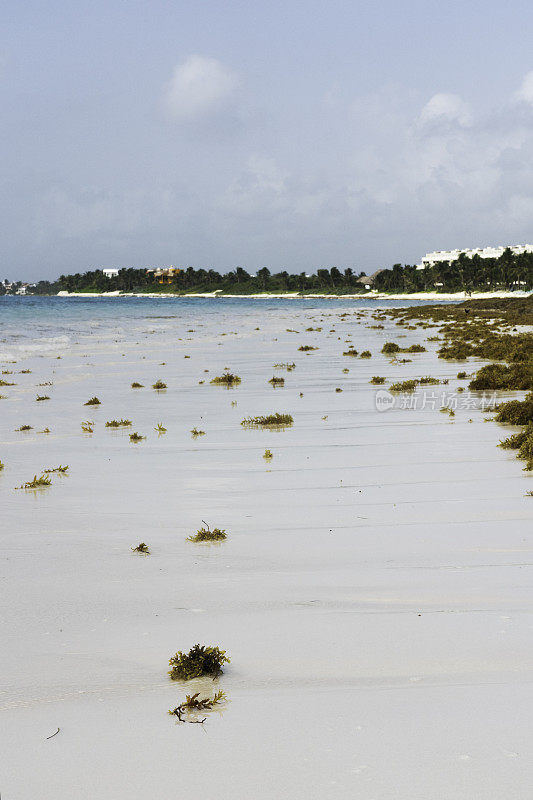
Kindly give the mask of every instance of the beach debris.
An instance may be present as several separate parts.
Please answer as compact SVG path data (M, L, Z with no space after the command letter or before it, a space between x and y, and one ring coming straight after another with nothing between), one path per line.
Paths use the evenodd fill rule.
M207 718L199 719L194 716L194 712L204 711L208 711L212 710L214 706L222 704L227 700L225 693L221 690L214 694L213 698L200 698L199 692L191 696L187 695L185 701L172 710L168 710L168 714L177 716L178 720L183 723L203 724Z
M48 740L54 737L60 732L60 728L58 727L56 731L51 735L47 737L46 736L46 740Z
M19 487L14 487L17 489L33 489L46 487L51 485L52 481L47 475L43 474L38 478L36 474L33 479L23 484Z
M91 398L83 405L88 406L98 405L102 404L98 397L95 396Z
M226 531L218 528L211 530L208 524L202 519L203 527L197 530L196 534L187 537L188 541L196 542L215 541L221 541L226 539L227 537Z
M277 427L282 426L289 426L293 424L293 417L289 414L276 412L268 415L260 415L253 417L248 417L242 420L241 425L246 426Z
M140 542L136 547L132 547L131 550L134 552L147 555L148 554L150 554L149 546L145 543L144 542Z
M217 646L208 646L197 644L186 653L179 651L169 659L170 668L169 673L171 680L181 680L185 681L205 676L216 678L222 673L222 666L226 663L230 663L230 659L226 655L226 651L222 650Z

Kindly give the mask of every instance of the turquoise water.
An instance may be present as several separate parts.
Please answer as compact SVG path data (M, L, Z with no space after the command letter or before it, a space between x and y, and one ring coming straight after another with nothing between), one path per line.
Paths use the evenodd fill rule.
M90 334L96 326L110 332L118 326L132 333L146 325L150 320L165 319L192 323L200 318L213 320L218 318L234 322L264 311L268 316L287 311L332 310L336 312L346 310L424 305L427 301L416 300L368 299L362 300L303 298L299 299L213 298L126 297L122 298L88 297L84 298L44 297L23 297L5 296L0 298L0 360L11 357L13 347L19 352L24 352L30 347L45 350L50 346L67 345L71 338Z

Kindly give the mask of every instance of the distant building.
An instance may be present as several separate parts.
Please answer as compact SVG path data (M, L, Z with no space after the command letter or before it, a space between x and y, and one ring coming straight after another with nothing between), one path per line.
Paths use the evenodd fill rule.
M373 288L374 283L375 279L383 270L379 269L370 276L363 276L359 277L356 281L357 284L364 286L365 289L369 290Z
M176 268L172 266L167 268L149 269L148 268L147 273L153 274L154 278L161 284L170 284L175 276L182 272L181 268Z
M421 270L442 262L452 262L457 260L462 253L470 258L477 254L481 258L499 258L507 248L517 255L523 253L533 253L533 245L526 244L527 245L504 246L479 248L475 249L456 249L448 251L435 251L427 254L422 258L421 263L417 265L417 269Z
M119 270L114 268L104 268L103 270L102 268L102 273L108 278L110 278L118 276L119 272Z

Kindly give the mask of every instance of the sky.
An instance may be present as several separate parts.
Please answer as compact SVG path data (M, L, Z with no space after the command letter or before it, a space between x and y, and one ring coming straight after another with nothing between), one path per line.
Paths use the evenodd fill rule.
M533 242L533 3L519 0L372 0L194 0L4 0L0 8L0 184L0 277L31 281L104 267L195 266L227 271L237 266L299 272L334 266L367 272L396 263L417 263L427 251Z

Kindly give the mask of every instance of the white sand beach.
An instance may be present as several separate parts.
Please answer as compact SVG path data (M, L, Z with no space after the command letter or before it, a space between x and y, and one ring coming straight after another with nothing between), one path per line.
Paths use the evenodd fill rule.
M223 800L347 800L530 800L533 781L531 754L533 499L523 496L532 483L513 454L496 446L507 433L479 409L480 396L457 392L459 369L472 373L482 362L439 361L430 331L404 331L388 320L372 330L371 309L342 299L337 306L309 298L308 306L217 306L217 312L178 304L143 311L118 302L108 319L96 318L90 303L80 308L76 323L58 317L56 332L43 323L4 340L0 347L6 399L0 400L0 461L2 646L0 708L1 794L5 800L135 800L190 797ZM222 646L232 660L218 679L172 682L167 675L169 657L198 643ZM397 396L389 411L377 410L374 374L393 381L428 375L450 380L414 407ZM226 692L227 702L201 725L181 724L166 712L194 692L212 693L215 687ZM295 424L283 430L250 429L240 424L244 417L278 411L292 414ZM427 350L401 365L379 352L386 341L424 344ZM224 543L198 545L186 540L205 521L228 532ZM61 464L69 467L42 490L14 490L23 482ZM208 383L227 367L243 381L231 390ZM455 418L439 412L444 396L457 398ZM105 421L131 419L131 428L110 430ZM350 342L371 359L342 356ZM152 553L141 557L130 550L143 540ZM285 387L275 389L267 382L275 374L285 378ZM296 362L294 371L273 369L280 362ZM128 440L131 430L147 437L136 445ZM159 378L169 387L160 393L150 387ZM93 395L102 401L97 407L83 405ZM81 422L91 421L93 433L82 432ZM168 431L160 436L154 429L160 421ZM303 344L318 348L307 353L297 350ZM190 436L195 425L206 435Z

